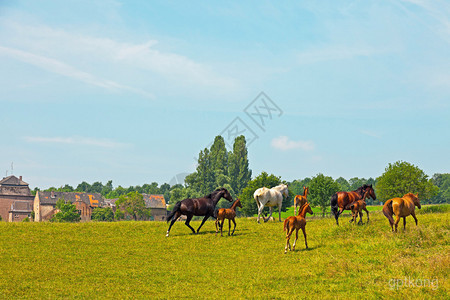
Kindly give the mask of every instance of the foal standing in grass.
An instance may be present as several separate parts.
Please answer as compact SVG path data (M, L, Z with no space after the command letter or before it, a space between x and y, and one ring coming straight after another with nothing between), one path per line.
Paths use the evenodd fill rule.
M296 237L291 251L295 250L296 242L298 238L298 232L301 227L305 240L306 249L308 249L306 231L305 232L306 221L305 217L306 213L313 214L313 212L308 202L299 209L299 214L296 216L291 216L287 218L284 222L284 231L286 231L286 241L285 254L287 253L288 247L291 252L290 238L295 228L296 231Z
M296 195L294 199L294 216L297 215L297 208L301 208L307 201L307 197L309 190L309 188L304 186L303 187L304 190L303 195Z
M228 235L230 235L231 226L231 220L234 224L234 228L232 233L231 234L232 235L234 234L236 226L235 218L236 216L236 207L240 207L242 208L240 201L240 199L237 199L232 205L229 209L222 208L218 210L217 217L215 224L216 228L216 236L218 232L218 223L219 223L221 234L222 237L223 235L222 231L223 229L224 220L227 219L229 220L229 230Z

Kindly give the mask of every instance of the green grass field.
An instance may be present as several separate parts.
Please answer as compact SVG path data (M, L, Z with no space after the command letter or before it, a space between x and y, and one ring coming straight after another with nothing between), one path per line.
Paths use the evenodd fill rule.
M56 224L50 223L12 223L0 222L0 299L71 298L296 298L380 298L448 298L449 286L447 279L450 263L448 205L443 209L435 209L418 215L419 227L415 226L412 218L408 217L406 230L393 234L386 218L379 212L372 213L370 224L359 226L348 225L348 217L342 218L340 227L336 226L331 218L308 220L307 227L309 250L305 250L301 231L296 251L284 254L285 237L281 223L270 221L264 224L257 224L255 219L238 218L235 236L215 236L214 222L208 221L198 235L193 235L183 223L178 222L173 226L170 237L164 237L168 225L163 222L132 222ZM201 222L195 221L193 225L196 229Z

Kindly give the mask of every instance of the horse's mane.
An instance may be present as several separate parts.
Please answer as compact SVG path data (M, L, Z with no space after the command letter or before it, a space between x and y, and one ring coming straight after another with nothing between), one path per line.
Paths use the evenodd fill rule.
M309 207L309 202L305 202L299 209L299 211L298 215L299 215L303 212L304 208L305 210L308 205Z
M227 189L223 188L217 188L216 190L209 194L204 197L206 198L210 198L212 199L217 193Z
M356 192L359 194L360 194L364 195L365 190L367 187L368 186L364 185L360 187L353 191Z
M410 192L408 193L403 195L403 197L407 197L406 196L412 197L413 196L415 198L417 198L416 195Z

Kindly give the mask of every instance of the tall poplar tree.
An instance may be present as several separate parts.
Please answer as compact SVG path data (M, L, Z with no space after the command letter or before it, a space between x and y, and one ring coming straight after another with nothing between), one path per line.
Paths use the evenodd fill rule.
M246 187L248 183L251 179L252 172L249 168L248 153L247 149L246 144L245 136L241 135L235 139L233 147L233 151L229 153L228 166L228 175L230 179L230 185L233 191L233 196L240 194L242 190Z

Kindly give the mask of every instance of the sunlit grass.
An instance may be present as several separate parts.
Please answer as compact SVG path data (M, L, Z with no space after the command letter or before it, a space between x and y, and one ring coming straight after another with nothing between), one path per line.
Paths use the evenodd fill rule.
M168 225L163 222L132 222L63 224L43 223L0 223L0 298L12 299L49 298L254 298L297 298L303 296L313 298L373 298L385 296L392 298L446 298L450 289L446 278L449 273L450 258L448 213L430 213L418 215L419 227L415 226L412 218L408 218L405 233L400 225L398 234L393 234L385 217L380 212L373 212L369 224L361 226L349 225L347 216L342 218L341 226L337 227L333 219L309 219L306 227L310 249L306 250L301 232L296 251L284 254L285 236L281 223L271 221L258 225L255 219L238 218L235 236L216 236L213 220L206 222L199 235L195 235L180 221L173 226L170 237L164 237ZM435 285L423 287L396 287L394 279L406 279L434 280ZM200 225L200 221L194 221L194 229ZM228 230L227 221L224 229Z

